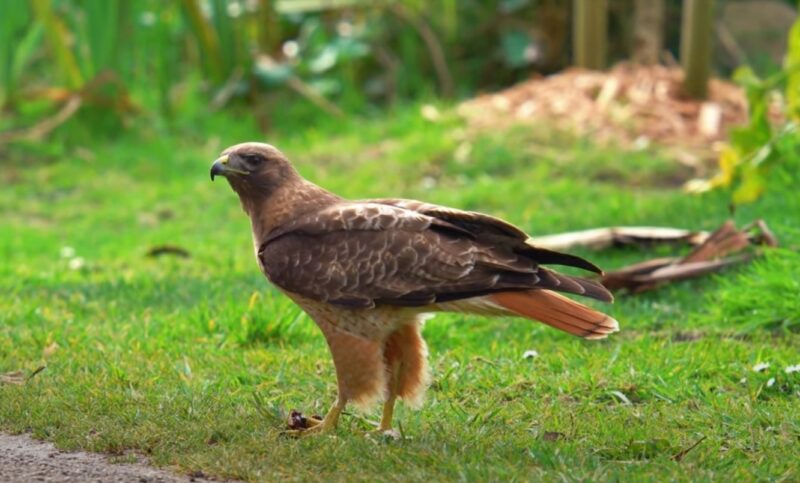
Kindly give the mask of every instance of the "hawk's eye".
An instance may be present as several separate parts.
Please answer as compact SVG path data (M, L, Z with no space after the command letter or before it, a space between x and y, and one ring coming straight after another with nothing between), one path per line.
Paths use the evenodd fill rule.
M250 166L255 167L259 165L264 161L264 157L258 154L243 154L239 156Z

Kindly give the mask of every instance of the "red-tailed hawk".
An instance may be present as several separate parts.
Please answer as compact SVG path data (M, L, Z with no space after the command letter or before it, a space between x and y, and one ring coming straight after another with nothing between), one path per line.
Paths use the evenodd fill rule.
M379 430L390 430L395 399L418 406L429 381L426 345L420 334L423 315L442 311L498 316L516 316L539 321L582 338L600 339L619 329L616 320L555 292L567 292L611 303L613 297L600 283L558 273L542 265L566 265L601 273L595 265L579 257L538 248L527 243L528 236L513 225L491 216L404 199L346 200L302 178L280 151L264 143L244 143L227 148L211 167L211 177L226 176L251 220L257 261L266 277L297 304L316 322L325 336L335 364L338 384L338 399L323 420L312 419L305 434L335 429L340 413L348 402L364 406L381 399L385 404Z

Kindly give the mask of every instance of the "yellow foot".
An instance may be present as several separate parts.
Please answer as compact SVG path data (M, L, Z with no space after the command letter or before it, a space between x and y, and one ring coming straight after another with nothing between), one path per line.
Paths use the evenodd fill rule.
M324 419L322 419L318 416L313 416L308 418L307 417L306 423L308 428L317 426L318 425L322 423L323 423Z
M378 428L367 433L370 437L372 435L389 439L399 440L401 437L400 433L396 430L392 429L392 421L395 402L396 398L392 394L384 404L382 417Z

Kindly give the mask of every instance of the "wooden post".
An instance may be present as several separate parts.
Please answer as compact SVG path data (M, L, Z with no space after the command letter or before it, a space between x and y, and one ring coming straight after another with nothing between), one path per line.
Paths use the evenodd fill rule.
M573 38L574 62L576 66L592 69L604 69L606 65L607 45L607 33L608 5L607 0L574 0L573 23Z
M680 54L685 76L683 85L685 93L694 98L699 99L705 98L708 93L708 81L710 73L713 33L713 22L714 0L684 0L683 7L682 25Z
M281 24L273 0L260 0L258 6L258 23L257 28L258 38L258 42L261 53L274 54L279 50L281 41Z
M634 62L645 65L651 65L658 64L663 48L665 5L663 0L636 0L634 8L634 41L632 58Z

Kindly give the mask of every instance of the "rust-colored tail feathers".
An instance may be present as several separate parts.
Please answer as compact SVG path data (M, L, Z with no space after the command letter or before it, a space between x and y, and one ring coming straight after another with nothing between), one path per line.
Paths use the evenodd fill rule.
M510 311L523 317L542 322L556 328L574 335L588 339L600 339L605 338L610 334L619 330L618 322L609 316L554 292L549 290L536 289L525 291L513 291L496 293L490 296L492 301Z

